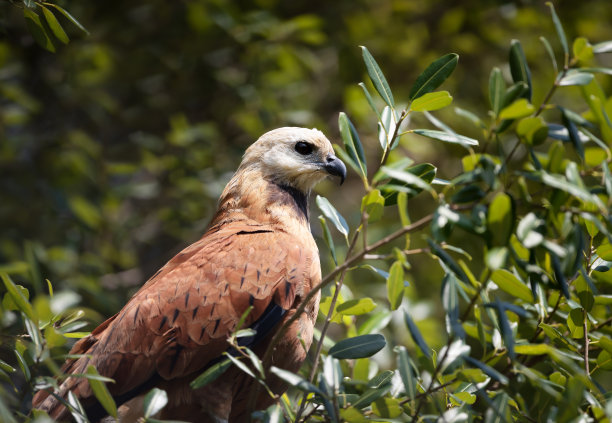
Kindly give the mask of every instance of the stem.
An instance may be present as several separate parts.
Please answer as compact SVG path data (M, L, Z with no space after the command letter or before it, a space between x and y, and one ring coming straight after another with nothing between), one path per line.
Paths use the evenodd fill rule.
M397 137L401 124L405 118L409 114L407 114L406 110L402 110L397 122L394 130L393 135L390 139L390 142L385 149L379 166L377 170L384 165L389 155L396 137Z
M587 319L588 319L586 310L583 307L583 321L584 343L584 356L585 370L587 375L591 374L590 373L589 368L589 343L588 332Z
M436 377L441 370L442 365L446 359L450 350L450 346L454 340L454 336L450 336L446 344L446 348L443 355L437 364L432 375L431 381L427 389L423 394L418 403L412 419L412 423L414 423L417 421L419 412L423 405L424 405L424 401L427 396L434 391L433 385L436 381Z

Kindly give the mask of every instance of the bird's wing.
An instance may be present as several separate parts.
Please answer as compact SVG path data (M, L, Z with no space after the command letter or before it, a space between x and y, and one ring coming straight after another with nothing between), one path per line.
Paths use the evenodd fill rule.
M253 306L243 326L255 326L262 334L276 325L282 317L283 311L291 308L294 302L310 290L311 280L320 278L318 254L315 243L302 242L291 234L274 230L269 226L235 222L227 224L217 231L208 233L199 241L188 247L172 259L139 290L119 313L109 319L73 347L71 354L84 354L88 356L66 363L65 370L69 373L85 373L88 365L93 364L100 374L114 379L116 383L107 385L114 396L127 395L146 388L153 377L172 379L201 370L219 357L228 347L226 339L236 328L241 316L249 306ZM83 400L92 397L91 387L81 379L69 378L61 387L59 394L63 396L70 390ZM35 398L34 407L41 403L45 395L41 394L39 399Z

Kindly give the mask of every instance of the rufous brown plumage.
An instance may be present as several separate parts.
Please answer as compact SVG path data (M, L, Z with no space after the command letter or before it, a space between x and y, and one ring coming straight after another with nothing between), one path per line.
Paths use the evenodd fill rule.
M323 134L316 130L289 127L269 131L248 148L238 169L222 193L217 211L203 237L180 252L147 281L120 311L74 345L70 353L81 357L66 361L62 370L66 375L86 373L87 366L93 365L101 375L112 378L115 382L106 384L119 407L119 421L136 421L143 413L143 396L153 387L164 389L168 395L168 404L157 417L195 422L245 421L248 417L247 402L254 381L232 366L217 380L199 389L192 390L188 384L202 372L220 359L229 347L227 338L236 328L241 315L252 306L244 324L258 331L248 344L257 354L262 355L275 331L294 314L301 301L321 279L318 250L310 231L308 215L308 196L312 188L327 175L335 175L344 180L346 170L343 163L335 157L331 144ZM311 344L319 299L318 293L312 299L301 316L293 322L274 350L271 361L275 366L294 371L299 369ZM55 392L39 391L33 399L33 407L46 411L56 420L67 420L71 415L58 398L66 398L71 391L85 407L92 420L101 419L105 414L94 396L86 378L68 376ZM287 389L279 380L271 378L269 382L276 395ZM269 395L262 395L257 401L257 408L264 408L273 402Z

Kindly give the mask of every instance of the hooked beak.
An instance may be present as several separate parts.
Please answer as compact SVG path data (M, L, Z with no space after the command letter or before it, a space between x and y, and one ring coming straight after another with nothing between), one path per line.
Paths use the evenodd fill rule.
M346 177L346 168L344 163L339 159L335 156L330 154L326 159L326 162L323 168L331 175L340 177L340 184L341 186Z

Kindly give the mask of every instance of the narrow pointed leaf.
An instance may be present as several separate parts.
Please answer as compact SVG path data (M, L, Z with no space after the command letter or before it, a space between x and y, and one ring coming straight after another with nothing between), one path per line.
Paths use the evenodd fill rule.
M527 101L527 99L522 98L515 101L511 104L502 110L499 115L500 119L518 119L527 116L531 115L535 110L534 106Z
M367 101L372 110L376 113L379 119L381 118L380 111L379 111L374 103L373 99L366 86L362 81L358 84L362 89L363 91Z
M329 350L329 354L338 359L352 359L369 357L375 354L383 348L386 344L385 338L379 334L368 334L342 340L337 343Z
M564 77L559 80L557 84L560 86L580 86L587 85L593 80L594 76L592 73L583 72L577 71L569 71Z
M215 364L210 367L199 376L190 383L190 387L193 389L197 389L206 385L214 381L220 376L230 367L232 363L229 359L225 359Z
M13 301L20 311L21 310L31 321L37 321L37 319L35 318L33 309L31 305L23 294L22 292L6 273L2 272L0 275L8 292L12 298Z
M489 79L489 100L491 104L492 110L497 117L502 107L503 98L506 90L506 86L500 69L495 66L491 72Z
M390 305L391 310L396 310L400 306L403 299L404 291L404 273L402 264L398 261L395 261L391 267L387 281L387 292L388 298Z
M432 111L440 109L445 107L451 104L453 99L448 91L439 91L437 92L431 92L423 95L417 98L412 102L410 107L412 111L420 112L425 111Z
M395 348L398 355L397 358L397 364L404 387L406 395L412 400L414 400L416 396L418 384L411 365L411 361L407 351L404 346L399 346Z
M541 36L540 40L543 44L551 60L555 74L558 72L558 67L554 52L550 43L545 37Z
M563 49L565 56L569 55L569 50L567 41L565 33L560 20L553 6L552 2L547 2L546 4L550 9L552 18L558 37Z
M270 372L291 385L303 391L308 392L313 392L323 396L325 395L321 390L314 385L309 382L305 379L298 375L289 371L273 366L270 368Z
M376 304L370 297L364 298L348 300L341 304L337 306L337 312L344 315L360 315L368 313L376 308Z
M442 141L452 143L475 146L478 145L478 141L474 139L465 136L436 130L422 129L415 129L411 131L416 134Z
M345 219L342 216L331 204L325 197L317 196L316 199L316 203L319 208L327 218L327 219L333 223L337 230L345 236L345 238L348 237L349 229Z
M67 11L61 7L55 4L51 3L46 3L47 6L53 7L61 13L78 28L83 32L88 35L89 35L89 33L85 27L75 18Z
M437 59L428 66L417 78L410 91L409 98L413 100L427 93L431 92L440 86L451 74L457 65L459 56L457 54L451 53Z
M42 23L39 16L27 7L23 9L25 21L29 31L32 36L39 45L45 49L51 52L55 52L55 47L52 42L50 37Z
M478 368L493 379L501 383L502 384L507 385L509 381L508 382L508 378L491 367L467 355L463 357L464 360L473 366Z
M352 159L359 167L362 178L367 178L367 169L365 156L362 145L355 127L345 113L341 112L338 121L340 133L346 150Z
M532 293L528 286L522 282L513 274L507 270L503 269L498 269L491 274L491 279L499 288L508 293L529 303L533 301Z
M53 13L49 9L42 5L40 5L43 11L44 16L46 21L56 38L66 45L69 41L69 38L59 22Z
M524 82L529 86L523 97L530 101L531 101L532 89L531 73L525 58L524 52L520 43L518 40L512 40L509 56L510 68L514 82Z
M388 106L395 109L394 99L391 90L383 73L374 58L365 46L361 46L363 58L368 74L376 90Z
M323 216L319 216L319 220L323 231L323 236L324 240L328 247L332 256L333 261L337 265L338 263L336 254L334 241L328 226L326 220Z
M422 352L428 359L431 358L431 355L429 347L422 336L418 328L406 310L404 310L404 318L409 331L413 340Z
M594 45L593 48L593 52L597 54L603 53L607 53L612 52L612 41L605 41L607 42L602 42Z
M114 400L104 382L94 379L90 378L88 381L91 388L96 398L100 403L108 414L117 419L117 409L116 404ZM92 364L87 367L87 375L99 375L96 369Z
M167 393L163 390L157 388L153 388L145 397L144 402L144 417L147 418L152 417L164 408L168 402L168 398Z

